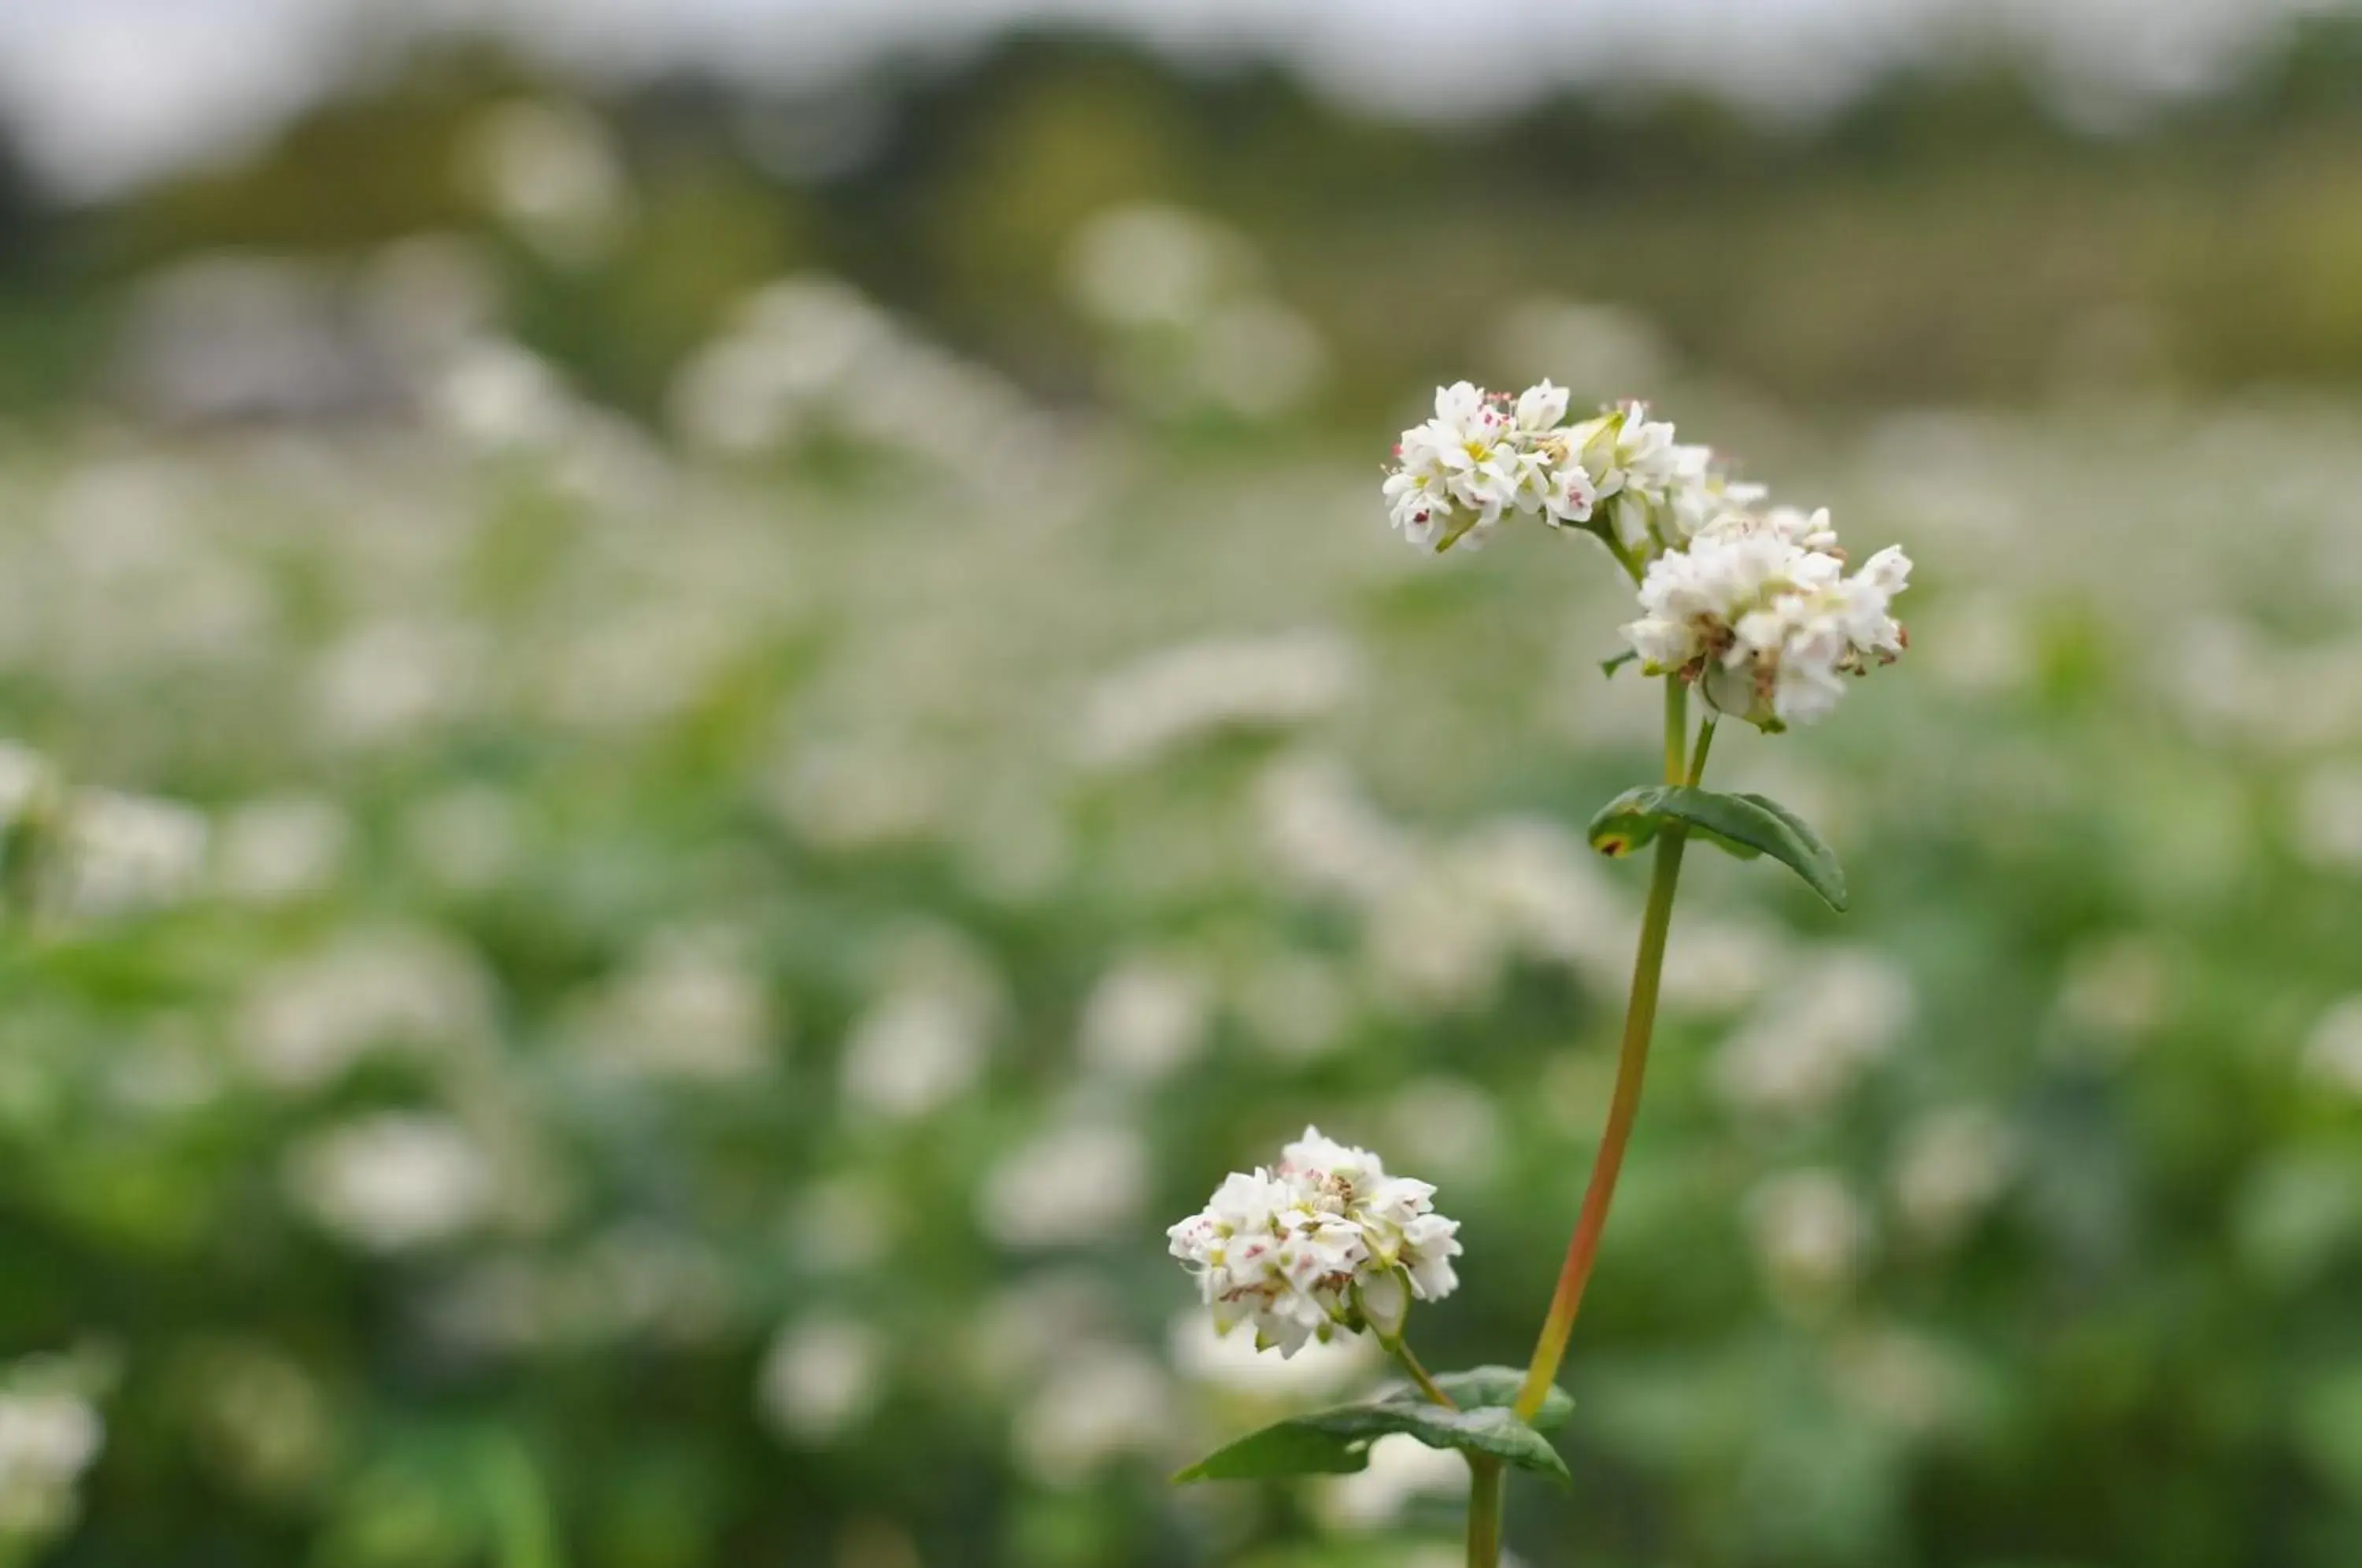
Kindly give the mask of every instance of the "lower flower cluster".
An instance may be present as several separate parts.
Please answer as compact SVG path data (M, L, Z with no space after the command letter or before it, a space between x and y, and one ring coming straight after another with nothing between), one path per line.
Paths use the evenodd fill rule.
M1170 1252L1195 1274L1220 1333L1251 1322L1259 1348L1275 1347L1289 1357L1308 1343L1370 1328L1387 1340L1398 1336L1411 1298L1435 1301L1457 1287L1451 1259L1461 1253L1457 1222L1434 1212L1430 1183L1387 1175L1378 1155L1337 1143L1308 1127L1302 1139L1286 1146L1278 1165L1230 1176L1200 1212L1169 1228Z

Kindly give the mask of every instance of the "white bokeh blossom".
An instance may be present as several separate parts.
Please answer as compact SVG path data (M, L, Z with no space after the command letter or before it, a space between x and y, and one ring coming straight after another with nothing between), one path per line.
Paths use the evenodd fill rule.
M0 1377L0 1561L20 1562L17 1553L69 1529L81 1513L77 1485L104 1445L105 1424L96 1409L83 1395L67 1388L40 1386L39 1378Z
M289 1154L283 1176L291 1198L332 1234L364 1251L389 1253L439 1245L462 1236L487 1218L499 1196L498 1174L489 1152L457 1122L433 1112L386 1111L337 1126L301 1143Z
M1369 1328L1389 1342L1398 1338L1411 1300L1437 1301L1457 1286L1451 1260L1461 1253L1456 1222L1434 1212L1429 1183L1388 1175L1375 1154L1333 1142L1309 1127L1302 1139L1285 1147L1279 1165L1229 1176L1202 1211L1169 1228L1170 1251L1196 1275L1220 1333L1249 1322L1259 1348L1275 1347L1289 1357L1309 1343Z

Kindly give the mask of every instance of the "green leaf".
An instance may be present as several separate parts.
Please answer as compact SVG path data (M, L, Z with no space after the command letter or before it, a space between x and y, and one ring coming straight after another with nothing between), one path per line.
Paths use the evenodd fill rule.
M1430 1447L1482 1454L1569 1483L1565 1463L1536 1428L1521 1420L1503 1403L1447 1410L1404 1389L1379 1400L1291 1418L1231 1443L1175 1475L1177 1483L1358 1472L1367 1467L1369 1448L1378 1438L1400 1432ZM1449 1391L1457 1383L1471 1393L1499 1394L1505 1380L1521 1375L1506 1368L1485 1368L1437 1379ZM1557 1408L1546 1406L1541 1419L1563 1419L1572 1404L1555 1391Z
M1790 867L1835 910L1846 910L1849 897L1844 874L1833 852L1806 823L1786 808L1763 796L1748 793L1727 794L1686 786L1655 785L1627 791L1600 811L1590 824L1589 840L1595 849L1613 857L1628 855L1656 838L1667 823L1676 822L1741 859L1767 855Z
M1526 1375L1523 1368L1491 1365L1436 1375L1434 1380L1462 1409L1513 1407ZM1564 1425L1573 1413L1573 1401L1562 1389L1553 1386L1548 1390L1542 1408L1528 1423L1539 1431L1551 1431ZM1387 1396L1389 1402L1404 1402L1418 1397L1415 1390L1407 1387Z
M1628 664L1635 662L1640 657L1636 651L1628 649L1598 662L1605 677L1613 678L1619 668Z
M1622 858L1653 841L1669 820L1688 820L1693 833L1741 859L1755 858L1761 851L1738 840L1724 837L1706 825L1685 818L1668 805L1669 799L1679 792L1679 788L1660 785L1639 787L1621 794L1595 815L1588 831L1592 847L1611 857Z
M1176 1483L1309 1474L1358 1473L1367 1467L1367 1448L1378 1432L1359 1435L1333 1419L1343 1412L1333 1411L1286 1419L1233 1441L1176 1474Z

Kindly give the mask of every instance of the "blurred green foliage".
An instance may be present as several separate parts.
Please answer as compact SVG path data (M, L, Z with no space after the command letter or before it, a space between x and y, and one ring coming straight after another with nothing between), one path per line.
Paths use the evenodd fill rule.
M944 509L962 476L908 470L870 490L804 473L674 473L653 491L568 489L557 459L338 444L333 474L273 464L268 448L62 449L17 468L7 576L28 583L10 697L57 751L215 813L214 890L183 911L14 937L0 1134L8 1343L110 1350L122 1369L66 1563L265 1562L1294 1563L1366 1559L1369 1508L1398 1508L1412 1544L1449 1539L1449 1506L1168 1489L1164 1476L1211 1440L1315 1398L1185 1350L1195 1312L1156 1227L1308 1119L1381 1144L1467 1221L1466 1289L1414 1324L1438 1365L1516 1357L1545 1300L1601 1109L1637 889L1580 845L1591 808L1651 764L1652 693L1593 667L1618 611L1604 559L1542 536L1441 567L1395 551L1355 466L1144 456L1065 510ZM1914 657L1821 730L1727 746L1727 780L1805 804L1854 868L1856 911L1840 921L1787 879L1707 857L1679 913L1667 1028L1626 1195L1569 1372L1573 1499L1519 1490L1510 1539L1529 1563L2337 1563L2361 1507L2348 1324L2362 1273L2355 1048L2323 1016L2352 984L2353 831L2291 805L2356 756L2351 613L2286 648L2316 685L2288 693L2226 665L2234 705L2169 651L2263 611L2221 566L2251 548L2312 563L2323 611L2358 568L2337 512L2300 502L2235 537L2217 520L2269 475L2345 492L2351 414L2158 425L2112 446L2065 411L1928 430L1901 424L1828 456L1797 428L1772 441L1839 500L1857 536L1904 536L1926 561ZM1352 650L1340 676L1319 643L1249 642L1244 686L1191 687L1159 651L1309 626ZM269 800L329 801L342 849L272 881ZM2115 501L2107 514L1959 511L2002 469ZM1181 987L1177 1024L1108 1000L1142 966ZM347 1142L392 1113L442 1130L424 1145ZM2216 453L2202 481L2145 463L2155 449ZM1112 1166L1059 1142L1078 1128L1119 1135ZM1287 716L1260 704L1330 668ZM119 539L160 552L127 576Z

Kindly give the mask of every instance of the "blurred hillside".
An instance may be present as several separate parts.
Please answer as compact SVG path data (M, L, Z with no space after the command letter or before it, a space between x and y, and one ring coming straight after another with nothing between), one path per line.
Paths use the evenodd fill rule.
M751 284L806 266L834 271L1054 399L1092 394L1088 331L1066 304L1058 257L1090 214L1123 202L1160 200L1227 219L1271 258L1277 294L1324 330L1350 387L1399 388L1465 364L1470 322L1506 299L1540 293L1633 308L1691 370L1823 406L2014 401L2088 381L2204 390L2256 382L2362 381L2362 25L2321 18L2235 91L2104 133L2070 125L2024 63L1992 55L1900 77L1825 122L1773 127L1702 97L1561 99L1485 125L1425 127L1368 119L1329 105L1275 66L1194 73L1126 46L1076 36L1021 36L956 67L907 64L816 95L759 99L682 77L590 99L480 49L426 51L301 121L249 162L187 176L103 210L57 211L18 180L0 181L0 399L20 409L93 382L129 282L161 262L221 248L340 258L418 232L485 232L517 248L510 308L524 337L604 400L646 414L673 367ZM487 126L522 99L592 116L613 171L568 166L566 148L495 147L515 201L562 204L569 193L630 204L613 243L533 243L488 220Z

